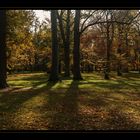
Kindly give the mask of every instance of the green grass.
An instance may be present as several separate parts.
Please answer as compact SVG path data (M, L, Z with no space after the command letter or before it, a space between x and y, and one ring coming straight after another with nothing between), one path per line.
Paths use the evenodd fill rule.
M62 82L52 83L47 83L48 75L44 73L26 73L24 74L14 74L8 76L8 83L10 87L6 89L0 90L0 130L66 130L120 130L140 130L140 74L136 73L131 73L125 74L121 77L115 75L115 73L111 73L111 80L104 80L103 75L98 73L82 74L84 79L80 81L73 81L72 78L62 78Z

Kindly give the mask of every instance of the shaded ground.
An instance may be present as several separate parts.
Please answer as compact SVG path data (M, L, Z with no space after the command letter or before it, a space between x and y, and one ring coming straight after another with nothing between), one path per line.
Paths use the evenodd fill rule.
M63 82L53 83L47 83L47 75L43 73L34 73L32 74L18 74L12 75L8 77L9 88L0 91L0 130L63 130L140 130L140 74L136 73L132 73L126 74L121 77L119 77L112 73L111 75L112 79L110 80L103 80L102 78L103 76L96 73L92 74L83 74L84 80L80 81L74 81L70 78L66 78L61 81Z

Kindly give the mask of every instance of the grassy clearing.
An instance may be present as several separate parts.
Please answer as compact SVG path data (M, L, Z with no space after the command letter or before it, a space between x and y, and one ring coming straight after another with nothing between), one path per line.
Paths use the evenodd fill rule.
M140 130L140 74L134 73L125 74L121 77L116 76L113 72L111 75L111 80L104 80L102 75L97 73L89 74L83 74L84 80L80 81L73 81L72 78L68 78L62 79L62 82L54 83L47 83L48 76L44 73L33 73L31 74L16 74L8 76L8 83L10 86L8 89L0 90L0 130L63 130L136 130L134 129Z

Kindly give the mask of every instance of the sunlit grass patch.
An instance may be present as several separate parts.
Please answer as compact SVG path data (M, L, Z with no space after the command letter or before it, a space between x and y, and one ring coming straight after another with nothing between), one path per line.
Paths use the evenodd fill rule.
M75 86L82 89L83 88L88 88L106 91L115 90L126 90L131 89L139 91L140 79L140 77L138 73L137 76L133 76L135 75L130 73L130 77L129 74L125 74L121 77L115 75L117 74L111 73L111 77L112 76L110 80L104 80L102 74L97 73L93 73L85 74L87 73L82 74L83 76L83 80L79 81L72 81L72 78L67 79L63 79L63 77L61 83L60 81L54 84L48 83L47 78L48 80L48 75L47 75L43 73L35 73L31 74L19 74L13 75L8 77L8 84L11 86L22 88L27 87L40 88L47 87L51 86L52 89L69 88L72 82L74 82ZM74 86L73 87L74 89Z

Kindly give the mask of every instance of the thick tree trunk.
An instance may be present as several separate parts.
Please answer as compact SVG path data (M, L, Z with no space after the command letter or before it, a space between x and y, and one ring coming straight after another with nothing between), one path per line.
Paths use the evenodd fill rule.
M6 51L6 10L0 10L0 88L6 88L8 86L6 80L7 76L6 72L7 74L7 66Z
M64 48L64 55L65 59L64 57L65 69L65 76L68 77L70 76L70 10L67 10L67 16L66 31L66 40Z
M110 67L110 62L111 52L111 48L114 36L114 24L113 23L109 24L108 19L109 21L109 14L110 16L110 20L113 21L113 16L111 12L109 11L108 11L106 16L107 24L107 29L106 27L107 31L107 57L106 61L107 59L106 63L106 67L104 71L105 73L104 78L107 80L111 79L110 78L109 74L111 70ZM110 30L111 28L111 32Z
M106 49L107 52L106 65L104 72L104 79L109 80L110 78L109 79L110 65L110 41L109 34L110 30L109 32L109 25L107 21L107 49L106 47L107 51Z
M76 10L74 22L74 41L73 56L73 79L76 80L82 80L81 74L80 71L80 36L79 31L80 17L80 10Z
M52 38L52 62L51 71L49 79L49 81L51 81L55 82L59 80L58 71L59 66L57 65L59 65L58 54L58 48L57 33L57 11L55 10L51 10L51 24Z
M63 17L62 10L60 14L60 16L57 12L59 21L59 26L60 30L63 43L64 49L64 60L65 68L64 66L65 75L66 77L70 76L70 12L72 11L68 10L67 11L66 27L66 33L64 30L63 19L62 15Z

